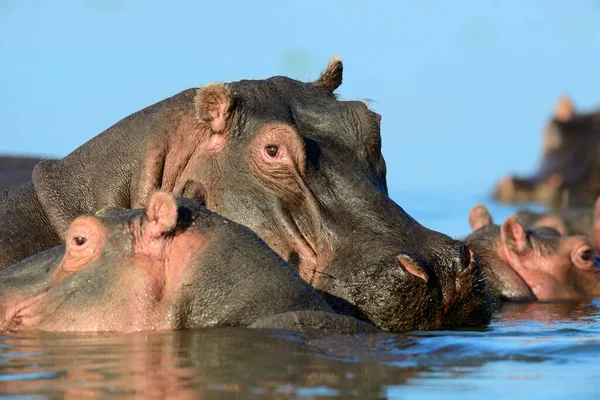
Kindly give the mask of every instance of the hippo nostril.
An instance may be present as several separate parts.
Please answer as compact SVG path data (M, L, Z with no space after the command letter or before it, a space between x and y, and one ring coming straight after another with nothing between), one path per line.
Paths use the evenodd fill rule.
M400 254L395 258L400 266L409 273L421 279L426 283L429 281L429 277L426 271L422 265L415 260L409 256L405 254Z
M475 255L471 249L467 245L461 244L459 251L460 257L460 261L457 268L457 272L458 276L461 276L469 271L475 260Z

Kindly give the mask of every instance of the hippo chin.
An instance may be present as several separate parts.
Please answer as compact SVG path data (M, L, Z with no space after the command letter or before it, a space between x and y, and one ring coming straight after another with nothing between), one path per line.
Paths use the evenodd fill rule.
M68 229L65 244L31 257L0 272L0 331L120 331L173 330L197 327L238 326L350 333L365 331L378 331L373 326L350 317L334 314L323 298L253 233L246 228L219 216L185 199L174 200L170 195L159 192L152 196L146 210L107 209L95 216L78 217Z
M209 209L251 229L327 299L337 312L356 316L389 331L438 328L449 325L482 325L491 319L491 304L476 256L461 242L422 226L388 196L385 164L381 151L380 116L359 101L339 101L333 92L342 84L342 62L334 59L316 81L306 83L280 76L262 80L247 80L187 90L127 117L60 160L41 162L34 170L33 181L8 195L0 205L0 268L54 246L65 240L69 225L80 215L92 214L105 207L137 208L145 206L152 192L159 190L204 202Z
M536 173L529 177L509 175L502 178L494 190L493 197L500 202L509 203L541 203L554 207L561 206L580 207L591 206L600 193L600 160L599 155L600 111L585 113L576 113L572 101L569 97L564 96L559 99L552 118L545 128L541 161Z
M592 244L585 236L562 236L555 228L543 226L526 230L516 216L509 217L501 226L495 225L489 212L483 205L477 205L470 211L469 220L473 232L465 239L470 246L488 262L490 270L487 279L490 289L503 300L532 301L530 300L548 301L583 300L600 296L600 269L597 256Z

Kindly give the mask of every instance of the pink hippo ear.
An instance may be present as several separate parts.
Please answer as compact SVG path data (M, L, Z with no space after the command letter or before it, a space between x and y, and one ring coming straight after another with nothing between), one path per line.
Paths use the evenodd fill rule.
M514 253L517 255L521 255L525 253L528 247L525 229L515 216L509 216L501 227L501 237L502 241L510 252Z
M195 98L195 105L197 116L200 120L206 123L210 129L210 137L207 146L207 150L219 150L224 146L229 118L229 114L232 102L231 98L226 86L218 84L212 84L199 89Z
M493 224L493 220L491 215L486 207L482 204L477 204L470 210L469 215L469 224L473 232L485 226Z
M546 178L544 182L551 186L552 188L557 189L563 184L564 179L562 175L558 174L552 174Z
M569 96L563 94L558 100L555 106L554 112L554 116L558 121L565 122L569 121L574 115L574 108L572 100Z
M144 233L151 237L159 237L175 228L177 221L177 206L172 195L162 192L157 192L152 195L146 209L146 216L147 220L144 226Z

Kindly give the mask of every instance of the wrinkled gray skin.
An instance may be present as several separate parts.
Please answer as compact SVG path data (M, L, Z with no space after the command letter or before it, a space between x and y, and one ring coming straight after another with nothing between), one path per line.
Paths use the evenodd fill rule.
M155 215L143 210L108 209L101 212L99 217L83 217L74 222L67 234L67 244L56 247L29 258L0 272L0 331L115 331L174 330L198 327L235 326L315 332L353 333L378 331L375 327L354 318L335 314L319 293L299 277L297 273L252 232L242 226L217 215L186 199L175 199L161 192L149 201ZM171 223L161 223L162 219L177 218ZM160 236L152 236L157 228Z
M27 182L31 180L31 175L35 165L39 163L41 159L36 157L16 156L10 156L6 155L4 156L0 156L0 196L7 189L12 186Z
M134 208L144 206L152 191L160 190L200 200L210 209L250 228L296 269L305 280L324 294L336 311L357 316L390 331L487 324L491 317L490 301L477 259L463 243L422 226L387 196L385 163L381 154L380 117L360 101L339 101L333 92L342 82L342 63L334 60L315 82L305 83L279 76L263 80L249 80L188 90L131 115L80 147L62 160L41 163L35 169L32 182L10 195L0 207L0 268L61 242L72 219L111 206Z
M576 113L569 98L564 97L559 100L554 114L544 131L542 157L537 171L530 177L515 176L511 175L502 178L493 192L493 197L500 202L509 203L539 203L554 207L591 207L600 193L600 110L587 113Z

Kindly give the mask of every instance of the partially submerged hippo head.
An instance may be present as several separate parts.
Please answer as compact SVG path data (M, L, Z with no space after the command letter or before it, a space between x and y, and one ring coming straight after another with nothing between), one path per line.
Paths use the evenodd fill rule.
M196 101L198 112L213 125L211 140L220 148L196 163L196 174L190 179L201 184L201 192L209 208L252 229L297 270L304 279L326 294L328 301L338 310L364 318L387 330L433 328L448 324L454 325L486 323L490 317L489 304L476 257L460 242L423 227L388 197L385 164L381 151L380 117L360 101L340 101L333 92L342 82L342 63L335 59L316 82L306 83L279 76L262 81L243 81L222 85L212 85L199 90Z
M509 175L502 178L493 192L493 196L496 200L506 203L516 203L535 202L555 206L590 206L600 193L600 149L598 145L600 138L600 112L576 113L570 98L565 96L559 99L552 118L544 130L541 162L536 173L530 177L522 177Z
M583 236L562 236L554 228L542 227L526 230L518 219L514 216L509 217L501 226L494 225L491 215L483 205L477 205L470 211L469 220L473 233L465 239L474 251L484 257L489 264L490 272L487 278L490 288L505 300L537 300L544 301L581 300L600 296L600 271L595 251L590 241Z
M340 101L334 93L342 81L342 62L334 59L315 82L306 83L279 76L263 80L246 80L188 90L129 116L61 160L39 164L34 173L34 202L39 201L54 230L63 238L70 223L79 215L93 213L107 206L134 208L145 206L151 193L159 190L203 201L208 208L253 230L307 281L324 294L337 311L354 315L391 331L433 328L448 325L474 325L487 323L491 316L491 306L477 259L463 243L422 226L388 197L385 164L381 151L380 117L360 101ZM32 235L38 231L39 222L32 227L30 210L36 206L21 207L22 198L15 198L6 214L15 215L14 209L19 207ZM29 239L32 243L21 244L21 250L3 257L15 259L25 253L39 241Z
M0 271L0 331L42 330L47 331L115 331L168 330L198 327L237 325L270 328L302 329L307 326L347 332L352 329L374 329L355 319L334 314L323 298L261 240L246 228L219 216L185 199L174 200L170 195L159 192L152 196L146 210L107 209L94 216L81 216L72 223L66 236L66 244L46 251Z

